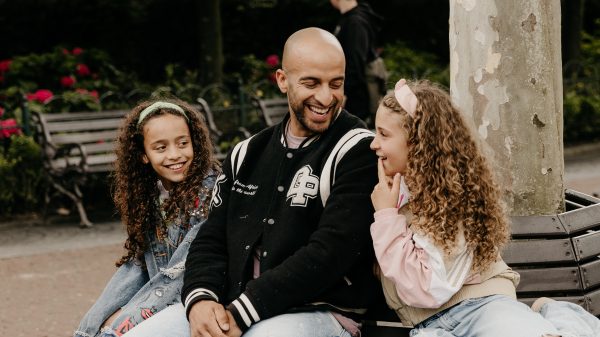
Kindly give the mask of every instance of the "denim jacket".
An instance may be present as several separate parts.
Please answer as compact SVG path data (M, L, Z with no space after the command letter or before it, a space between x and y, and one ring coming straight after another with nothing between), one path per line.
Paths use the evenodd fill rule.
M148 249L144 255L147 270L142 269L139 263L130 261L120 266L107 285L98 299L83 318L74 334L76 337L108 336L120 336L141 322L170 305L180 302L182 284L186 256L191 242L195 237L207 214L202 214L198 207L189 213L189 225L182 223L184 214L168 225L165 239L159 241L155 232L147 233ZM203 188L199 195L199 206L209 202L216 175L211 173L203 182ZM108 329L102 326L106 319L119 309L123 310Z

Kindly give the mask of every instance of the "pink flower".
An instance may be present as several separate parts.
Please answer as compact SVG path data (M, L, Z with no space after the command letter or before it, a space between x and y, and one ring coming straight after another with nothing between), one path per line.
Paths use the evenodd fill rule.
M5 111L4 108L0 107L0 117L2 117L3 116Z
M91 90L90 92L89 90L89 95L96 99L97 100L99 99L99 95L97 90Z
M71 87L75 84L76 80L74 76L70 75L72 76L63 76L60 80L61 85L64 87Z
M73 49L71 53L75 56L80 55L83 51L83 49L78 47L77 47Z
M278 66L280 62L279 56L275 54L274 54L267 56L266 61L266 62L270 67L274 68Z
M12 62L13 61L9 59L5 59L0 61L0 73L4 73L8 71L10 69L10 65Z
M44 89L40 89L33 93L27 93L25 98L29 101L37 101L44 104L51 100L53 96L53 94L50 90Z
M91 74L91 73L88 66L84 64L81 63L76 65L76 71L79 76L87 76Z
M93 90L89 91L87 89L79 88L74 90L76 92L83 95L88 95L95 99L94 100L98 101L99 97L97 90Z
M14 118L10 118L12 119L0 120L0 139L3 138L8 138L13 134L21 135L21 129Z

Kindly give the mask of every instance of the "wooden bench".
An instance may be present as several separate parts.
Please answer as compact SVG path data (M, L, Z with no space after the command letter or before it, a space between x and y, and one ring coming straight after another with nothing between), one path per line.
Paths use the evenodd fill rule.
M289 110L288 102L287 98L258 98L254 97L253 100L254 105L260 110L263 119L265 124L269 127L278 123L288 114Z
M517 295L520 301L529 305L538 297L550 297L555 299L573 302L580 305L596 316L600 316L600 199L571 190L565 190L567 212L555 215L512 217L512 239L502 255L506 262L521 275L521 281L517 289Z
M109 172L113 170L113 163L116 158L114 151L114 143L119 129L127 110L113 110L109 111L74 112L70 113L41 113L33 112L31 116L33 129L36 140L41 147L44 167L51 185L59 192L70 198L75 204L79 213L81 225L87 227L92 225L88 218L83 204L81 188L90 174ZM50 201L51 197L47 190L44 210Z

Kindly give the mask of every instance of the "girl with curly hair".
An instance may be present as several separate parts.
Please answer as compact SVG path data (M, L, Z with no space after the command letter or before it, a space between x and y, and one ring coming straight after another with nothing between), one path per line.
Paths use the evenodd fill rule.
M520 276L507 266L500 255L503 245L509 240L510 228L493 175L461 115L444 89L427 81L408 83L403 79L396 84L394 91L383 98L376 115L376 135L371 145L378 157L379 181L371 196L375 211L371 232L381 280L388 305L397 312L402 322L415 327L410 336L536 336L551 335L574 336L599 336L600 321L582 308L574 304L542 298L535 302L532 309L516 300L516 287Z
M208 129L199 111L182 101L174 99L162 99L158 101L146 101L135 107L126 117L117 140L113 193L113 198L127 232L127 237L124 247L127 253L116 262L118 269L96 302L84 317L74 335L83 337L98 336L120 336L168 306L179 302L186 256L190 244L207 215L211 193L219 167L218 162L213 158L211 142Z

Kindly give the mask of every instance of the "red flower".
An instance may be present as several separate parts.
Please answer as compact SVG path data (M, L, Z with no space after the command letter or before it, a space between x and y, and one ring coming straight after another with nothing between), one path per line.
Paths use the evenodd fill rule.
M0 117L2 117L5 111L4 108L0 107Z
M50 90L44 89L40 89L33 93L27 93L25 98L29 101L37 101L44 104L51 100L53 96L53 94Z
M65 48L62 48L62 51L63 55L70 55L70 51Z
M74 76L70 75L72 76L63 76L60 80L61 85L64 87L71 87L75 84L76 80Z
M99 99L99 95L97 90L91 90L90 92L89 90L89 95L96 99L97 100Z
M10 68L10 63L11 65L12 61L13 60L7 59L0 61L0 74L3 73L7 72Z
M76 65L76 71L79 76L87 76L91 74L91 73L88 66L84 64L81 63Z
M279 56L275 54L271 54L273 55L269 55L266 59L266 63L271 67L274 68L278 66L280 62Z
M83 49L78 47L77 47L73 49L71 53L75 56L80 55L83 51Z
M0 120L0 139L3 138L8 138L13 134L21 135L21 129L14 118L10 119L4 120Z
M89 91L87 89L79 88L78 88L74 90L76 92L83 95L88 95L95 99L97 102L99 98L99 96L97 90L93 90Z

